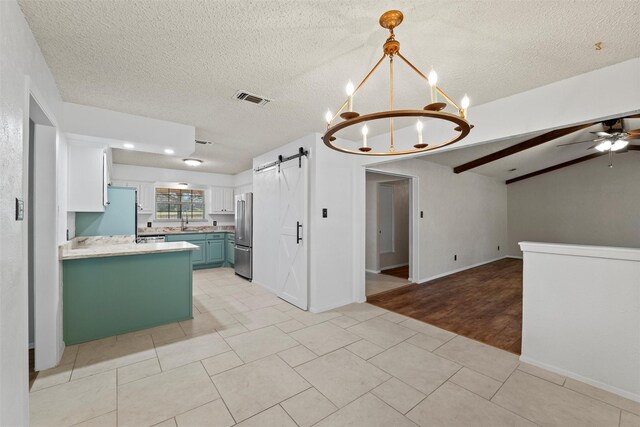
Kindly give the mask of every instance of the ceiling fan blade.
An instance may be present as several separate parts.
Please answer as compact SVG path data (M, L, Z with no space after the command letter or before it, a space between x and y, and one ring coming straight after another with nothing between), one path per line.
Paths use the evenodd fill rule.
M605 138L600 138L596 139L593 139L582 141L568 143L556 145L559 147L571 145L584 143L589 142L596 142L600 141Z
M613 136L611 134L603 131L599 131L595 132L589 132L603 138L609 137Z

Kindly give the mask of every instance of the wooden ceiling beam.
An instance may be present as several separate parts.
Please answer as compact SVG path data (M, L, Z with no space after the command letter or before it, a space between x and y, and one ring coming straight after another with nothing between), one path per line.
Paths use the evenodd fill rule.
M510 179L505 182L507 185L513 183L537 176L560 169L576 164L606 155L608 154L608 150L607 152L597 152L575 159L565 162L549 167L514 178ZM630 145L626 148L631 151L640 151L640 146Z
M588 123L590 124L585 124L573 126L561 129L557 129L535 137L485 156L458 166L453 168L454 173L458 174L466 171L520 152L540 145L563 136L567 135L592 126L598 123Z

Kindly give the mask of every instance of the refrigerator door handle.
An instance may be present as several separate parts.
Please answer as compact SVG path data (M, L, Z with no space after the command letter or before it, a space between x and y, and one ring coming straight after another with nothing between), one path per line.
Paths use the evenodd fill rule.
M296 232L296 243L299 244L302 240L302 236L301 238L300 233L302 226L299 221L297 221Z

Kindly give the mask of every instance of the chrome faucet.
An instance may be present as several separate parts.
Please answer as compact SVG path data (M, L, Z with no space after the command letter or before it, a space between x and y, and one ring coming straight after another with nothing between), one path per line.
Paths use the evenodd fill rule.
M186 225L188 225L189 221L187 216L186 218L181 215L181 230L184 231L186 230ZM186 219L186 223L185 221Z

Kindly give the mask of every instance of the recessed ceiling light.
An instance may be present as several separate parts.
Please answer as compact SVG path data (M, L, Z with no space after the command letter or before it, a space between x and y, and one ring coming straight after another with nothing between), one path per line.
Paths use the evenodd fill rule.
M168 148L164 150L165 153L170 155L175 153L174 152L174 151L175 150L171 149Z
M126 149L132 149L134 148L134 144L128 143L124 143L123 146Z
M183 159L184 163L190 166L198 166L203 163L203 161L198 159Z

